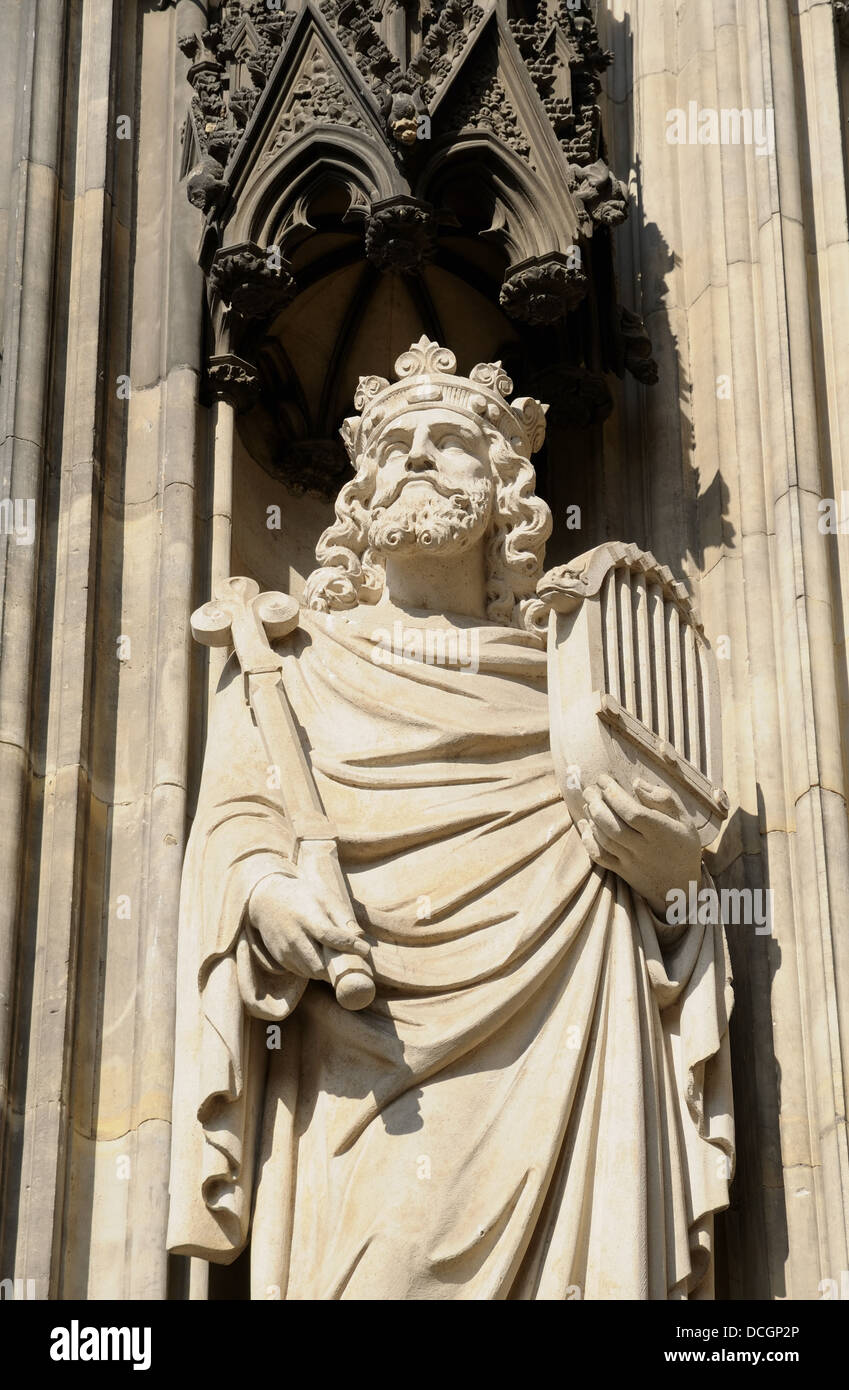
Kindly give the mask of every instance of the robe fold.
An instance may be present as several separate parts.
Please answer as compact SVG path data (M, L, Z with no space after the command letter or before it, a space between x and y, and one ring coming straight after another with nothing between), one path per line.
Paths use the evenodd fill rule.
M342 1010L325 982L306 982L277 967L250 926L246 907L253 887L270 873L296 874L283 806L232 658L218 688L198 809L187 852L182 894L169 1248L219 1261L234 1259L251 1235L252 1297L300 1299L616 1299L712 1297L712 1216L727 1205L734 1142L727 1034L731 978L722 926L694 924L671 929L615 875L591 864L557 787L550 748L545 644L531 634L486 625L472 629L474 662L434 664L382 647L343 616L305 613L299 632L281 644L285 685L326 811L337 828L341 863L370 949L378 991L373 1006L356 1014Z

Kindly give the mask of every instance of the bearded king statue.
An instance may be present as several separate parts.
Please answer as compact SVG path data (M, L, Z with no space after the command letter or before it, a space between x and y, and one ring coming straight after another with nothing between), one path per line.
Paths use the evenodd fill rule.
M497 362L458 377L453 353L424 338L396 361L396 380L363 377L343 433L356 475L342 488L301 602L232 579L192 621L198 638L234 647L213 702L199 802L186 854L181 905L169 1249L227 1264L249 1244L254 1299L677 1299L713 1297L713 1216L728 1204L733 1128L727 1028L732 994L722 924L693 910L670 921L669 900L711 888L701 857L724 811L717 779L715 678L685 589L634 546L609 545L544 576L543 553L552 522L529 459L543 441L546 409L533 399L509 400L512 384Z

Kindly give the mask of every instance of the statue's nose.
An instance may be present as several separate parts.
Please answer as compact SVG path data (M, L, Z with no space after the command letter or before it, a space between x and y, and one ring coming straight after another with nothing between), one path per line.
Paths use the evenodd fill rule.
M421 472L431 469L434 465L433 455L426 429L417 429L411 443L405 466L408 472Z

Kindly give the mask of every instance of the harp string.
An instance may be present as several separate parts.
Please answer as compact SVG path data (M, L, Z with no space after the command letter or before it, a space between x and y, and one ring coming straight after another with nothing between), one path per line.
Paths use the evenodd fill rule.
M610 568L603 581L600 594L605 692L708 778L712 770L708 652L700 635L658 581L647 577L644 571L625 564Z

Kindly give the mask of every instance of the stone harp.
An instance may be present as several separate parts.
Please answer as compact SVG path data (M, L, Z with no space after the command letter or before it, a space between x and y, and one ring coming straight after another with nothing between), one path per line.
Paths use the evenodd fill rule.
M722 788L722 756L717 665L687 591L653 556L632 545L607 542L563 567L548 572L538 584L538 595L550 605L548 660L552 750L558 783L574 821L586 815L582 788L606 771L629 789L637 777L675 790L698 826L703 847L711 844L728 812L728 799Z

